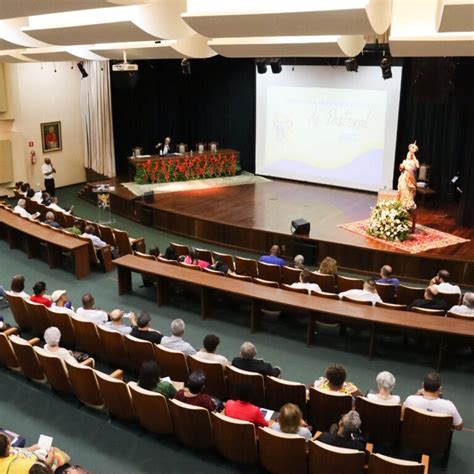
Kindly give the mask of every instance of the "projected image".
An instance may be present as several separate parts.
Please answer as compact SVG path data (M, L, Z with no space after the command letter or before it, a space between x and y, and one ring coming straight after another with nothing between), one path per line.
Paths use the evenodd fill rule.
M393 166L398 100L396 110L388 111L389 91L374 88L340 87L354 84L354 75L335 73L327 67L314 66L305 68L303 72L316 74L320 70L324 70L319 76L320 81L329 87L307 86L298 84L298 76L290 75L282 81L274 78L259 79L257 110L257 172L266 175L375 191L388 184ZM377 75L374 79L383 84L379 71L372 68ZM370 83L363 80L362 85L370 87ZM395 117L394 121L387 120L387 116Z

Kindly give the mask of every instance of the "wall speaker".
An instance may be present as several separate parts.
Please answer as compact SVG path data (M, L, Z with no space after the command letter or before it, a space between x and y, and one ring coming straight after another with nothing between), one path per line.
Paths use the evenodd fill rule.
M310 222L303 218L298 218L300 219L296 219L291 222L291 230L293 234L300 235L309 235L310 231Z
M154 201L154 192L152 191L148 191L150 192L145 192L143 195L143 201L146 203L153 203Z

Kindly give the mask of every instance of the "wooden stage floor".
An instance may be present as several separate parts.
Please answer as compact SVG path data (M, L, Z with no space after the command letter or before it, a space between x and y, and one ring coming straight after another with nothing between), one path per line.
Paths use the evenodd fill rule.
M327 254L335 257L344 268L373 272L385 263L393 264L395 272L416 278L429 278L439 269L445 267L453 273L453 279L460 283L474 285L474 229L458 227L451 212L445 208L418 207L417 223L470 239L470 242L433 250L414 255L399 251L389 246L338 227L338 225L366 219L376 201L376 194L273 179L272 182L160 194L156 194L154 203L146 204L123 187L117 186L116 196L112 196L112 210L158 228L206 241L263 253L274 243L283 244L289 257L299 250L311 247L316 260L321 261ZM291 220L301 217L311 222L311 232L307 238L296 238L290 232ZM124 201L133 201L133 206L125 205ZM423 268L418 267L423 261Z

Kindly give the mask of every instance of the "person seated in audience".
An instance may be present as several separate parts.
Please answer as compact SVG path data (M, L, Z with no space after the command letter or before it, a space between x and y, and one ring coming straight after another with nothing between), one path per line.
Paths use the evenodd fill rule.
M299 282L292 283L291 286L292 288L305 289L308 291L308 294L311 294L311 292L321 292L321 289L319 285L310 281L311 273L308 269L304 268L300 274L299 278Z
M403 410L406 408L411 408L420 410L424 410L430 413L439 413L448 415L453 417L453 429L462 430L463 426L464 426L463 421L454 403L449 400L442 398L442 382L439 374L432 372L425 375L421 389L414 395L408 396L403 405Z
M91 294L85 294L82 298L82 307L78 308L76 312L77 316L88 320L93 322L98 325L101 325L108 321L108 313L98 308L94 308L95 300Z
M304 256L300 254L299 254L294 257L291 267L297 269L302 270L305 268L304 263Z
M34 283L33 289L33 293L34 293L30 298L30 300L36 303L42 304L47 307L51 307L52 303L51 299L45 296L46 290L46 283L42 281L41 281Z
M169 246L165 251L164 258L168 260L172 260L177 261L178 259L178 257L175 248L171 246Z
M0 333L6 331L12 327L10 324L5 322L4 320L4 316L2 315L0 315Z
M143 340L148 341L155 344L160 344L163 336L160 332L150 327L151 317L148 312L142 311L140 315L136 319L133 325L130 335L139 339Z
M308 441L312 438L312 435L303 419L301 410L296 404L288 403L281 407L277 422L272 424L271 428L279 432L290 434L296 434L304 438Z
M277 265L281 266L285 266L286 262L283 258L279 257L280 253L280 247L277 245L273 245L270 250L270 251L269 255L262 255L259 259L259 261L264 263Z
M354 289L348 290L344 292L339 293L339 297L341 300L344 296L354 300L361 301L371 301L373 305L376 302L382 302L382 300L378 294L376 288L375 279L369 278L364 282L363 289Z
M228 400L225 404L224 415L233 418L253 423L257 426L266 427L270 425L265 419L259 407L251 403L255 396L255 390L253 385L248 382L241 382L236 385L236 396L237 400Z
M376 281L377 283L386 284L392 285L396 287L400 285L400 282L398 278L392 277L392 267L388 265L385 265L381 267L380 274L380 278Z
M94 227L91 225L86 225L84 232L81 236L89 239L93 241L94 248L99 249L107 246L108 244L102 240L98 236L94 235Z
M72 352L64 348L61 348L59 345L61 337L61 332L56 326L52 326L45 330L44 339L46 343L43 348L46 351L52 353L63 360L72 363L76 362L74 356L73 358Z
M51 202L47 207L58 212L62 212L66 214L70 214L70 210L67 210L59 206L59 200L57 196L53 196L51 199Z
M434 286L430 286L425 289L424 295L424 299L417 299L413 301L411 305L409 305L409 309L416 307L428 309L446 310L447 306L446 301L439 296L439 290Z
M30 295L24 291L25 285L25 280L24 276L20 275L15 275L12 279L10 287L9 293L15 296L19 296L26 300L30 299Z
M153 246L151 246L149 250L149 254L154 256L157 257L161 255L160 252L159 247L155 245Z
M66 290L55 290L51 296L52 303L51 309L57 312L68 314L70 316L74 317L76 314L72 308L67 306L71 306L67 294Z
M455 305L450 308L449 312L456 314L467 316L474 316L474 292L466 292L463 298L461 305Z
M132 331L132 327L123 323L124 314L122 310L118 309L115 309L109 313L110 320L104 324L104 327L119 332L123 335L130 334ZM130 319L133 325L136 321L134 313L130 313Z
M215 257L213 264L212 264L207 268L209 268L216 271L222 272L225 274L227 274L229 270L228 266L223 262L221 258L217 257L216 259Z
M14 186L13 191L17 191L15 192L20 193L21 191L21 187L23 183L23 181L17 181Z
M48 192L44 192L42 193L42 197L41 204L42 204L46 206L50 206L49 205L52 201L52 199Z
M189 254L184 257L183 262L187 264L196 265L197 265L202 268L208 268L210 265L210 263L206 261L198 259L196 250L193 248L189 248Z
M65 229L67 231L74 234L79 235L83 234L84 230L83 229L83 225L81 220L77 219L75 219L73 226Z
M30 188L30 184L26 182L25 182L21 184L20 188L20 192L25 198L27 195L28 191Z
M206 377L203 371L197 370L190 374L185 388L178 391L175 397L175 399L188 404L204 408L211 412L215 410L215 406L211 396L203 392L204 387L206 383Z
M326 257L321 261L320 266L318 272L322 274L329 275L336 275L337 273L337 261L331 257L327 256L329 257Z
M440 293L453 294L457 294L461 295L461 290L458 285L454 285L450 283L451 278L450 273L446 270L440 270L434 278L430 282L430 286L434 286Z
M182 339L185 331L185 324L183 320L178 318L171 322L171 336L164 336L161 340L161 345L167 348L182 352L186 355L193 355L197 353L196 349L192 345Z
M371 401L383 404L394 405L398 405L401 401L400 397L396 395L392 395L392 392L395 386L396 380L394 376L390 372L386 371L382 371L377 375L376 380L378 388L378 392L374 392L370 391L367 394L367 398Z
M41 203L42 199L42 193L41 191L35 192L36 191L32 188L29 188L26 195L27 198L38 203Z
M355 449L361 451L365 451L365 442L358 436L361 424L361 419L359 413L353 410L342 416L338 424L332 426L329 432L323 432L317 439L317 441L340 448Z
M262 359L256 359L257 350L254 344L250 342L245 342L241 345L240 352L240 357L235 357L232 361L232 365L239 369L247 371L259 373L265 377L266 375L278 377L281 375L281 369L278 367L273 367L270 363L266 362Z
M141 364L138 377L138 386L144 389L159 393L169 399L175 398L177 392L172 383L160 379L161 369L159 365L154 361L148 361Z
M326 368L325 375L314 382L314 387L321 391L342 393L350 395L355 399L357 396L361 396L362 394L354 384L346 381L347 375L346 369L340 364L333 363Z
M49 211L49 212L46 213L44 223L52 227L59 229L61 228L60 224L55 221L55 217L54 213Z
M227 358L221 355L215 353L216 349L220 342L219 336L213 334L209 334L204 337L203 343L203 348L193 356L196 358L203 361L208 362L217 362L221 364L225 367L230 364Z
M19 199L16 206L14 207L13 212L21 216L21 217L28 218L28 219L33 218L33 215L29 213L26 209L26 200L22 198L20 199Z

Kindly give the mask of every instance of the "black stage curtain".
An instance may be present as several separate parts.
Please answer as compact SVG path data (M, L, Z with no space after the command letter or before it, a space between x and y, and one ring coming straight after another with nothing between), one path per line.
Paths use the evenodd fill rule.
M180 60L137 61L139 73L111 72L115 151L117 174L126 174L128 165L126 157L130 156L133 146L143 146L145 155L156 153L154 146L169 135L176 146L180 141L194 148L196 143L201 142L217 141L222 148L232 148L240 151L242 168L253 172L255 168L255 104L256 94L254 61L243 59L226 59L218 56L207 60L191 60L191 75L182 74Z

